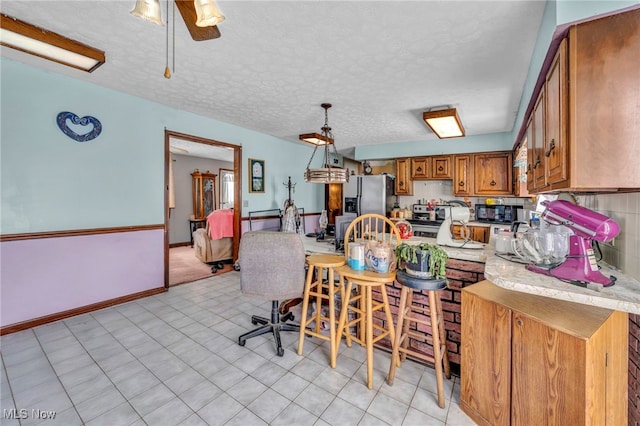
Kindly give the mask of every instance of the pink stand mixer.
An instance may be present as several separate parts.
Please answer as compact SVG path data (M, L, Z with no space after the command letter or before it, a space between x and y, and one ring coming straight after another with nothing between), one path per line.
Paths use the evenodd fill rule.
M564 200L556 200L543 202L545 209L541 216L549 225L562 225L573 232L569 237L569 247L568 254L563 262L558 265L547 268L533 264L526 265L527 269L534 272L552 276L579 285L590 283L601 284L604 288L615 284L615 277L605 277L599 270L592 246L592 240L600 242L609 242L619 234L620 228L617 222L610 218L586 208L576 205Z

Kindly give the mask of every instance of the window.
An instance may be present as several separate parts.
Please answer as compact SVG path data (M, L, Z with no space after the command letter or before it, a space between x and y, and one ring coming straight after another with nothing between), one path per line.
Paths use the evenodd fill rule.
M220 180L220 207L224 209L227 208L234 208L234 174L233 170L225 169L220 168L219 172Z

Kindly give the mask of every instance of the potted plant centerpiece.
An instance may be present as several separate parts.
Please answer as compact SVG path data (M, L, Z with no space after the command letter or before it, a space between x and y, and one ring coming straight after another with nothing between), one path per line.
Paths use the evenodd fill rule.
M445 278L446 272L446 265L448 258L447 254L440 246L428 243L410 244L403 242L395 248L395 254L399 269L405 270L409 274L419 278L432 279L441 279Z

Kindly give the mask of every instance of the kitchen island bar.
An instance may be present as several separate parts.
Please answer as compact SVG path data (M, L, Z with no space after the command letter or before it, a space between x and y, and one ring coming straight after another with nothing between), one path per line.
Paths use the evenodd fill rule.
M457 374L465 368L461 363L461 333L463 325L467 319L462 317L462 290L486 279L493 285L518 293L521 297L544 298L553 299L577 305L578 309L591 306L596 310L615 310L618 321L622 314L629 330L625 332L628 338L618 344L618 354L625 358L624 362L627 366L627 412L630 426L640 424L640 282L602 264L602 271L607 275L613 275L617 277L616 285L595 290L563 282L555 278L530 272L521 264L507 261L495 255L493 247L489 246L482 250L463 249L443 247L449 256L446 275L449 281L449 288L441 291L447 343L453 372ZM335 253L333 246L324 242L316 242L314 238L303 237L308 252L328 252ZM395 319L399 302L400 286L396 283L386 286ZM402 242L418 244L424 241L435 245L435 238L413 237ZM415 341L410 342L413 348L429 354L433 353L431 347ZM427 296L416 293L415 298L425 305L429 304ZM391 348L390 341L381 341L377 345L387 350ZM491 350L491 343L486 343L487 350ZM376 318L375 321L383 322L385 318ZM560 311L556 313L561 317L563 313Z

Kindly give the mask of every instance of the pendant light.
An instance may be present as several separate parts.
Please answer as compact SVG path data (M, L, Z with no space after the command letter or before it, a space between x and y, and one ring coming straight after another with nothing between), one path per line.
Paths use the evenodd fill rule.
M130 12L135 16L154 23L158 25L162 25L161 13L161 9L160 5L159 0L137 0L134 9Z
M214 0L194 0L194 4L196 12L197 18L196 25L200 27L215 26L222 22L225 18L219 10Z
M320 104L325 111L325 123L321 130L321 134L316 133L304 134L299 135L299 139L315 146L314 150L305 170L305 182L328 184L326 183L344 183L349 181L349 170L337 167L332 167L329 154L329 147L333 147L333 154L338 155L335 147L333 135L331 129L328 124L328 110L333 105L326 103ZM310 168L311 163L319 146L323 146L324 151L323 168Z

